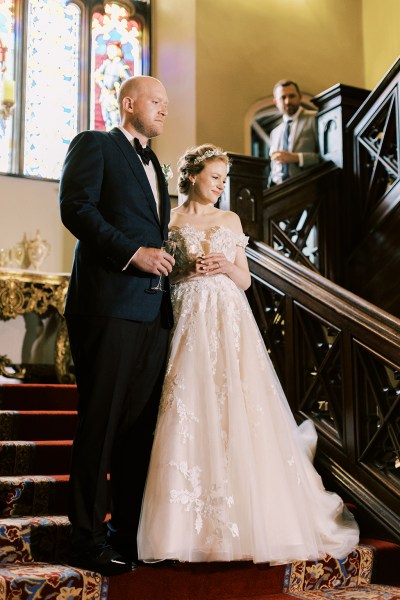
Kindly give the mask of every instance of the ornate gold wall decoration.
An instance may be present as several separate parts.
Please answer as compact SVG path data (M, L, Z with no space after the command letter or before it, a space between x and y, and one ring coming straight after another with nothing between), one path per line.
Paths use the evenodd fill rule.
M0 269L0 320L6 321L28 313L35 312L43 318L55 312L59 321L56 338L54 363L57 379L60 383L74 383L74 378L70 371L71 360L66 323L63 316L64 304L69 282L69 274L38 273L30 271L6 269ZM0 374L16 378L24 378L24 372L15 365L5 356L0 356ZM11 365L15 370L15 374L10 375L9 369Z

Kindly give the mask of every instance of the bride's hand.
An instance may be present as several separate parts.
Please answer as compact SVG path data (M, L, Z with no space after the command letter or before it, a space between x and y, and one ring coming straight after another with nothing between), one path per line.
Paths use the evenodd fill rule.
M199 273L207 275L216 274L225 274L229 275L232 270L233 266L231 262L227 260L227 259L223 253L212 252L204 256L199 258L197 262L199 266ZM196 267L197 270L197 264Z
M180 268L175 267L172 271L171 278L171 283L177 283L186 279L189 279L198 275L205 275L205 270L201 262L203 259L203 257L199 257L184 267Z
M198 256L193 264L193 276L202 275L206 274L207 269L205 265L203 263L204 258L203 256Z

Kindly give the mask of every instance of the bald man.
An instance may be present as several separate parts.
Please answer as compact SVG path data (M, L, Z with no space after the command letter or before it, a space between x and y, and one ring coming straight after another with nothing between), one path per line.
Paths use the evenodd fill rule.
M139 76L124 80L118 97L121 125L109 131L84 131L74 138L67 153L60 183L60 208L62 222L77 239L65 311L79 397L78 424L73 446L69 491L69 518L71 522L71 549L70 564L106 575L118 574L136 569L136 534L164 372L169 332L172 322L168 275L174 263L172 256L161 250L163 240L167 239L170 203L167 187L158 159L148 145L148 140L161 134L168 111L168 97L163 84L153 77ZM160 275L164 276L164 292L151 290ZM111 519L105 523L108 507L111 494Z

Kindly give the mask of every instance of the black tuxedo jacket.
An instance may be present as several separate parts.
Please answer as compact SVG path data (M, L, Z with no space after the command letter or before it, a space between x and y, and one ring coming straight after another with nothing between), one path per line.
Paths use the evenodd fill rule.
M161 206L161 216L159 220L153 193L141 161L121 129L115 128L108 132L86 131L79 134L71 142L65 161L60 183L60 209L63 223L77 239L73 265L65 310L66 314L106 316L141 321L151 321L156 317L163 301L169 325L173 324L169 293L147 293L152 278L154 283L156 278L150 274L142 272L130 266L124 270L130 259L139 247L161 247L162 241L167 238L170 209L170 202L166 183L159 163L153 152L153 163L157 174Z

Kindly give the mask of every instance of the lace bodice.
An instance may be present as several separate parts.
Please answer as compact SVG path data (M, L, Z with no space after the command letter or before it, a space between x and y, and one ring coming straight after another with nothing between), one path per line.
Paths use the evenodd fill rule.
M191 225L187 224L181 228L171 227L169 234L169 238L176 242L177 248L175 255L176 265L178 269L184 268L198 257L209 252L217 252L224 253L227 259L232 262L235 260L237 246L246 247L249 237L241 233L237 233L223 226L214 226L201 231Z

